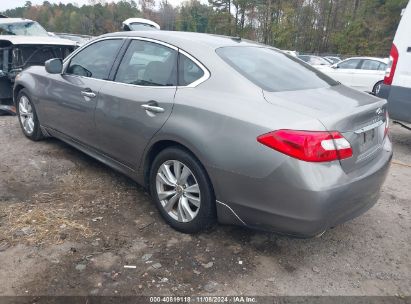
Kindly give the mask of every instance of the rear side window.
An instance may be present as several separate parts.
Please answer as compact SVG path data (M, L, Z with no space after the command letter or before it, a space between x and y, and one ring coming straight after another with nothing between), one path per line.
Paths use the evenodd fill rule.
M118 82L143 86L175 86L177 81L177 51L165 46L156 43L145 41L133 40L126 52L117 72L115 79L116 82Z
M298 59L274 49L263 47L224 47L216 50L219 56L241 74L266 91L275 92L322 88L337 85L338 83L319 71L302 62Z
M178 68L179 72L179 86L187 86L202 78L204 76L204 72L199 66L186 56L180 53L179 56L179 64Z
M366 70L380 70L380 67L382 63L378 61L374 60L364 60L362 65L361 69Z
M338 64L338 68L343 69L357 69L359 64L361 60L359 59L349 59L351 60L347 60Z
M66 74L69 74L98 79L107 79L111 68L114 61L123 42L123 39L115 39L111 40L105 40L96 42L82 50L72 58L66 71Z

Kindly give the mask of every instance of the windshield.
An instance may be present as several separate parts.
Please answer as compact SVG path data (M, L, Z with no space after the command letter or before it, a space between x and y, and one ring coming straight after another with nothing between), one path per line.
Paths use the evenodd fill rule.
M133 23L129 25L129 26L132 31L136 31L153 30L158 30L155 27L149 24L141 23Z
M271 48L261 47L223 47L216 51L219 56L241 74L263 89L272 92L289 91L322 88L337 85L338 83L316 69L304 63L300 60L296 58Z
M49 36L47 32L41 25L36 22L32 21L27 21L29 22L22 22L6 24L0 24L0 35L8 35L29 36Z

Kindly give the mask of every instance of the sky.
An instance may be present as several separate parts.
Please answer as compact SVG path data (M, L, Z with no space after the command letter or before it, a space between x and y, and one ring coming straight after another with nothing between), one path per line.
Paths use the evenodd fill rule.
M23 6L26 2L26 0L0 0L0 11L5 11L3 10L11 9L16 7ZM80 6L88 3L88 0L47 0L51 3L65 3L63 4L71 3L75 4L76 3ZM168 2L174 6L177 6L186 0L168 0ZM31 1L33 5L40 4L41 4L45 1L43 0L29 0ZM112 1L116 2L119 0L107 0L107 2L111 2ZM205 3L209 2L207 0L202 0L201 2ZM138 0L136 1L138 4Z

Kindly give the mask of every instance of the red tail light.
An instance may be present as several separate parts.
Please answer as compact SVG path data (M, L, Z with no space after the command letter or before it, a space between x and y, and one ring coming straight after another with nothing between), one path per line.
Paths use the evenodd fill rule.
M327 162L349 158L353 155L352 149L350 143L338 132L324 132L306 131L284 130L278 130L262 135L257 138L257 141L273 149L295 158L309 162Z
M399 57L399 53L397 48L394 43L393 45L390 54L390 59L384 80L384 84L389 85L391 85L392 84L396 69Z

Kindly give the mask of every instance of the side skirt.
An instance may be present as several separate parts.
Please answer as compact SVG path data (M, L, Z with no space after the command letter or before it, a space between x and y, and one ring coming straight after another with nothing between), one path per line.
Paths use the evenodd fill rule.
M142 186L144 185L144 181L143 174L141 174L135 170L108 156L87 145L84 144L62 133L54 129L48 128L50 127L41 126L42 131L47 135L58 139L62 141L88 155L94 158L113 169L125 175L135 181Z

